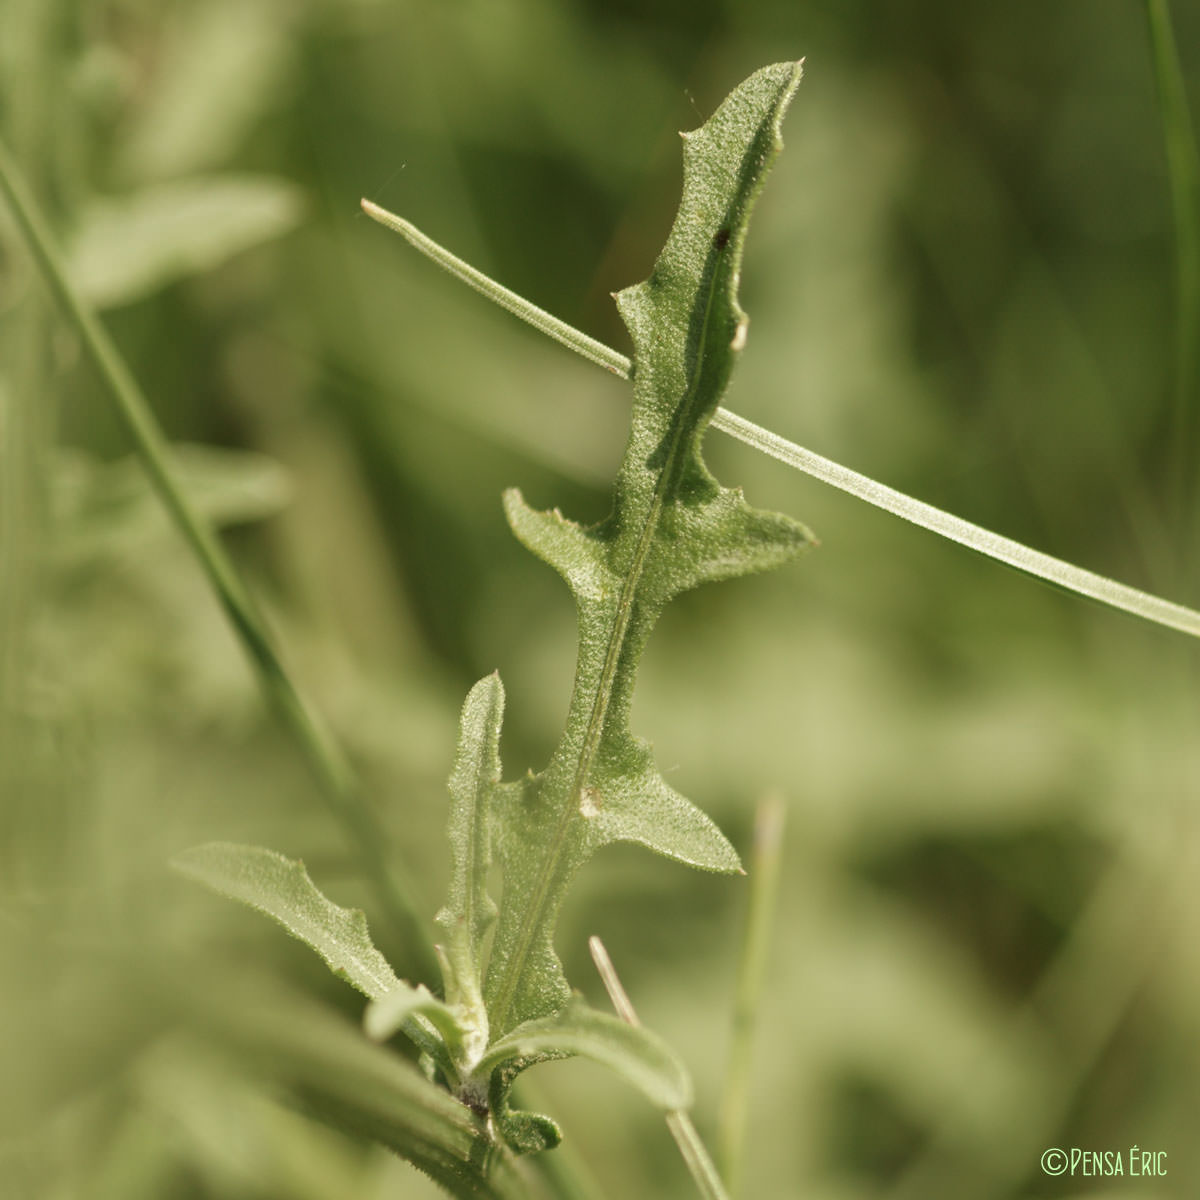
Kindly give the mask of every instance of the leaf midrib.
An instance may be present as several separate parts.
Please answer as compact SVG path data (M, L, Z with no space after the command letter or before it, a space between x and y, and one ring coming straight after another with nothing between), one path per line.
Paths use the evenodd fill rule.
M710 319L720 272L715 268L710 279L693 373L681 401L676 407L670 443L618 602L616 618L609 636L605 659L570 788L561 802L558 817L545 859L546 869L539 873L534 895L525 909L518 930L516 952L510 957L491 1017L492 1028L504 1031L507 1017L536 934L543 923L553 880L560 864L571 822L578 813L578 800L588 780L598 752L620 660L625 645L635 600L672 479L691 412L703 380Z

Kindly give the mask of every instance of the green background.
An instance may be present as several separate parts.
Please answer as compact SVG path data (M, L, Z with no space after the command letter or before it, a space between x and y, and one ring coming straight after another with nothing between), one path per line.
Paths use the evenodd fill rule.
M608 293L647 275L679 198L679 130L697 126L737 82L763 63L806 56L806 74L748 240L741 298L753 325L727 406L824 455L1039 549L1185 603L1196 604L1197 379L1176 379L1175 255L1163 139L1144 5L1128 0L1047 3L454 0L432 5L385 0L0 0L0 128L66 246L74 280L102 314L175 442L191 496L218 523L277 630L289 666L354 760L431 921L446 885L445 789L460 702L474 679L498 667L509 695L502 753L509 777L544 764L564 718L575 649L568 591L507 534L498 497L506 485L580 520L600 519L624 439L630 388L490 307L358 212L362 195L394 210L509 287L623 352L629 348ZM712 434L705 452L721 480L811 525L823 545L797 567L689 594L668 611L645 659L633 720L670 779L748 852L756 802L774 791L789 811L785 857L755 1056L745 1195L813 1200L1193 1196L1200 1185L1200 963L1198 657L1193 643L1018 576ZM0 1172L6 1197L420 1198L434 1191L404 1164L301 1119L189 1038L149 975L217 992L262 969L358 1018L357 997L274 927L169 875L168 855L205 839L257 842L303 860L329 895L373 910L354 863L287 736L267 718L250 673L202 578L148 492L104 393L0 213L0 453L3 691L0 761ZM715 1133L748 882L700 875L624 848L606 852L582 874L557 939L571 981L603 1005L585 938L602 935L644 1020L678 1049L695 1074L700 1131ZM686 1197L693 1189L658 1115L597 1069L572 1061L532 1076L603 1195ZM1165 1179L1047 1178L1037 1163L1046 1147L1127 1150L1167 1151ZM1200 5L1179 2L1172 13L1193 112L1200 108ZM377 939L404 975L407 949L376 920Z

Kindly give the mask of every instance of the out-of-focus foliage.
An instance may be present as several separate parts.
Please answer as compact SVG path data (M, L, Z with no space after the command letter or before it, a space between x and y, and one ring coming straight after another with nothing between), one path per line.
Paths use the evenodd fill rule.
M146 188L121 201L97 200L86 206L70 250L70 276L84 298L100 308L138 300L183 277L209 270L237 253L291 229L298 222L298 204L292 188L274 179L205 177L198 181L164 184Z
M458 708L469 682L498 666L509 692L503 761L512 772L544 761L561 729L573 666L574 618L565 594L504 530L501 489L597 520L626 435L628 388L492 311L357 214L361 194L397 210L507 285L612 345L628 348L608 293L646 275L678 197L678 138L760 63L808 56L781 159L748 241L741 299L753 325L729 406L849 465L1059 556L1195 605L1196 447L1174 436L1171 213L1142 5L777 3L334 0L0 0L0 123L64 240L102 264L104 315L173 438L209 448L185 461L193 493L222 525L304 687L349 750L431 920L447 888L446 793ZM761 1025L746 1194L824 1200L1090 1195L1184 1197L1200 1185L1192 1128L1200 1100L1197 651L1185 641L1029 582L789 473L714 434L704 448L717 476L814 527L823 545L801 568L688 595L667 616L643 666L636 715L668 777L746 847L756 797L778 787L790 808L783 891ZM249 1063L198 1003L261 971L357 1021L362 1006L289 938L168 875L171 854L208 839L263 844L300 858L334 901L372 909L353 863L286 738L268 722L222 615L125 458L130 450L0 215L0 1177L12 1197L416 1197L433 1193L411 1169L283 1104L313 1064ZM697 1084L696 1123L710 1134L719 1093L745 886L611 848L584 870L557 937L571 979L587 980L586 935L602 934L644 1019L680 1051ZM606 1194L689 1196L691 1185L652 1109L629 1119L594 1066L545 1067L544 1108ZM1047 1147L1122 1150L1165 1150L1165 1179L1052 1179L1038 1165ZM1200 111L1200 9L1172 8L1193 113ZM187 195L200 215L174 234L150 209ZM406 949L372 918L379 946L407 978ZM248 990L246 1023L270 1023L269 991Z

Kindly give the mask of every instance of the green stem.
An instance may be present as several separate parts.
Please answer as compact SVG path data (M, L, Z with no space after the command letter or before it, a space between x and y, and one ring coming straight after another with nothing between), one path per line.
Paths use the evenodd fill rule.
M169 447L140 388L100 321L81 301L66 276L55 242L5 145L0 140L0 186L33 257L54 296L78 334L127 429L152 486L201 567L245 651L268 702L301 747L330 810L346 830L390 919L402 930L421 959L421 970L431 979L438 977L431 939L404 885L389 867L379 826L338 746L301 697L278 656L263 621L230 560L210 527L191 507L174 478L169 461Z
M883 510L1013 568L1106 605L1194 637L1200 637L1200 612L1113 580L1028 547L893 489L790 441L720 406L712 418L711 425L780 461ZM405 237L416 248L487 297L577 353L626 379L631 378L632 361L552 316L462 262L405 221L364 200L364 211ZM1200 315L1200 287L1198 283L1195 304ZM1190 352L1195 359L1195 339Z
M1189 470L1194 470L1196 425L1193 409L1200 392L1200 160L1167 0L1145 0L1153 63L1162 123L1175 238L1176 291L1177 295L1173 428L1172 433L1173 462L1172 481L1176 500L1185 517L1185 533L1195 515L1188 510Z
M701 1196L706 1200L730 1200L710 1155L687 1112L680 1110L665 1114L666 1123ZM632 1026L639 1026L640 1022L635 1009L617 974L610 957L600 938L594 936L589 939L589 950L615 1010L622 1019Z
M719 1116L718 1145L721 1172L731 1196L739 1195L744 1157L754 1039L763 993L773 913L777 900L786 809L780 796L773 794L763 799L757 810L753 851L749 872L750 894L734 1009L728 1067Z

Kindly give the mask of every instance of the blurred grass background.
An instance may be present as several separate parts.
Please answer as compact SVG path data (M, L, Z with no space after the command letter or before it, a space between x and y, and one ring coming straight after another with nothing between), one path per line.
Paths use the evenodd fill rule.
M190 495L219 524L277 628L289 665L351 754L431 920L445 890L445 786L460 702L472 680L499 667L510 695L503 749L508 774L541 766L559 733L573 668L573 616L564 586L507 534L498 499L505 485L580 519L599 519L624 440L629 388L494 311L357 212L361 195L399 212L514 290L623 351L628 345L607 293L647 275L679 197L679 139L758 65L807 55L806 74L748 242L742 298L754 324L728 406L825 455L1055 555L1196 606L1196 446L1174 412L1174 253L1162 131L1143 5L1130 0L990 5L757 0L456 0L432 7L399 0L0 0L0 123L68 249L74 280L103 314L180 453ZM719 477L814 527L823 547L796 568L691 594L668 611L643 668L634 721L673 780L748 850L755 801L776 788L789 808L784 874L756 1058L746 1195L814 1200L1194 1196L1200 1188L1200 962L1198 657L1188 641L1059 593L914 530L713 434L705 449ZM0 1171L5 1196L59 1199L424 1197L433 1191L402 1163L312 1125L187 1030L153 981L167 975L201 993L263 971L358 1016L357 999L276 929L169 876L167 856L203 839L248 840L300 857L332 896L372 908L353 861L286 736L267 719L250 674L197 569L151 498L108 402L0 212L0 650L3 656L0 763ZM680 1049L697 1077L697 1125L714 1133L747 882L692 874L635 850L613 850L583 873L558 937L570 979L603 1004L584 941L602 934L645 1021ZM538 1069L536 1081L604 1195L684 1197L693 1189L659 1119L596 1069L569 1062ZM1167 1178L1051 1179L1037 1165L1047 1146L1126 1150L1166 1150ZM1172 13L1193 112L1200 111L1200 5L1177 3ZM407 950L376 920L377 938L404 974Z

